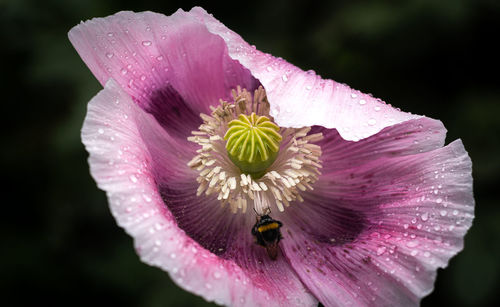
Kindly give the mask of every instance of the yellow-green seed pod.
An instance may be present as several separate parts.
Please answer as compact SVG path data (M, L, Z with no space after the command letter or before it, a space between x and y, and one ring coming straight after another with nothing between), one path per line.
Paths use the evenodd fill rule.
M260 116L253 113L249 116L241 113L238 118L228 123L228 129L224 137L227 142L226 147L229 157L234 164L238 166L243 173L248 173L254 178L258 178L262 176L267 168L273 163L277 156L282 138L279 132L279 127L273 123L265 116Z

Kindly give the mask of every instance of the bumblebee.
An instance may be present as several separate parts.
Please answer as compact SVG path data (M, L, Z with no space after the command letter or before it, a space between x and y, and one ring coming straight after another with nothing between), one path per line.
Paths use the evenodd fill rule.
M274 260L277 258L278 250L278 244L282 237L280 230L280 227L282 227L282 223L272 218L267 214L261 216L257 215L257 220L251 231L256 240L256 244L265 247L268 254L271 259Z

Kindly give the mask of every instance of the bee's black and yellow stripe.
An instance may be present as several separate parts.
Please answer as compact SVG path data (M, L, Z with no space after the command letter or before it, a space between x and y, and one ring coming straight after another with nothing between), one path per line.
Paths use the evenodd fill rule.
M276 222L274 222L264 225L258 227L257 230L260 233L267 232L265 231L277 229L281 226Z

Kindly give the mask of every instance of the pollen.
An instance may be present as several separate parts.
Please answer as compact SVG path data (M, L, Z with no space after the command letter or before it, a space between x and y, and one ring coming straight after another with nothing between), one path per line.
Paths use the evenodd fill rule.
M312 189L320 174L321 162L321 147L314 143L320 141L323 137L321 133L309 134L311 127L294 128L277 127L269 113L270 107L264 88L260 87L253 94L239 87L232 91L233 102L221 100L218 106L211 106L211 115L201 114L202 124L197 131L193 131L188 140L200 146L195 156L187 165L198 173L197 181L199 185L197 192L198 197L215 195L222 206L228 206L233 213L241 212L245 213L249 207L261 215L275 206L280 212L295 202L303 202L300 192Z

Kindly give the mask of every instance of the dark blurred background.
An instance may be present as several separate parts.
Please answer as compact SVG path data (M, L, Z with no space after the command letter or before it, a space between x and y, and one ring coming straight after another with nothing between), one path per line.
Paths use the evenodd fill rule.
M500 265L500 209L497 196L500 180L500 118L499 57L500 1L488 0L332 1L243 1L205 4L188 1L152 1L0 0L0 38L2 105L2 144L1 155L3 190L1 233L2 241L0 286L2 306L20 306L47 303L51 305L82 306L110 304L114 306L210 306L205 301L176 287L166 273L141 263L133 250L131 239L116 224L109 212L104 192L98 190L88 171L87 155L80 141L80 130L88 102L101 88L67 40L67 31L82 20L109 15L121 10L150 10L170 15L179 7L187 10L198 3L257 48L284 58L304 69L313 69L324 77L348 84L357 89L371 93L406 111L441 119L448 130L448 142L461 137L474 162L474 187L476 203L476 219L465 240L465 250L452 259L448 268L439 271L435 291L421 302L423 306L474 306L499 305Z

